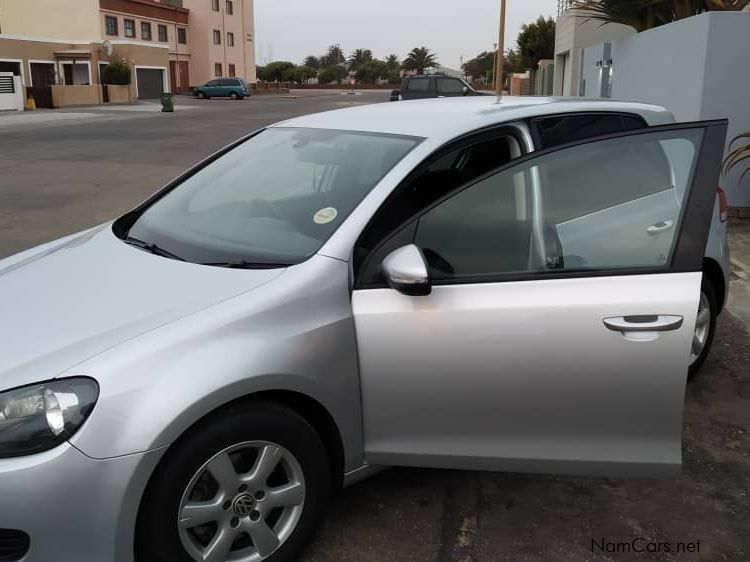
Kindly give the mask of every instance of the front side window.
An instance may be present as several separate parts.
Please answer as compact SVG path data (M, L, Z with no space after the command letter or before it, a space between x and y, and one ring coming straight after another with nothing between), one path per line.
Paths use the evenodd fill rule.
M437 81L437 93L441 96L450 96L454 97L463 95L464 84L459 80L451 78L439 78Z
M407 154L420 142L417 138L400 136L316 129L270 128L253 137L195 174L146 209L129 230L130 236L159 246L192 262L211 264L246 262L262 264L289 264L301 261L318 251L325 242L377 183Z
M159 25L158 28L158 37L160 42L168 42L168 35L167 26L165 25Z
M126 37L133 38L135 37L135 21L130 19L124 19L124 34Z
M141 39L144 40L150 41L152 38L151 28L151 24L148 22L141 22Z
M178 38L178 43L181 44L186 44L187 42L187 32L186 28L178 28L177 32Z
M221 44L221 31L219 30L213 30L213 42L216 46Z
M699 129L673 132L645 134L584 144L537 157L482 180L427 211L419 221L414 242L423 250L435 281L466 280L508 274L560 272L616 271L646 268L663 268L669 264L702 134Z
M112 16L105 16L105 30L107 35L112 36L117 36L119 32L118 31L118 21L116 17Z

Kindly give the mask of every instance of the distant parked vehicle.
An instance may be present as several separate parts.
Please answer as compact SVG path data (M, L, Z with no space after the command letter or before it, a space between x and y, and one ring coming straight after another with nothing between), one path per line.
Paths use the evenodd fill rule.
M194 89L194 96L200 99L209 99L212 97L228 97L234 100L238 100L252 95L250 87L243 79L237 78L217 78L205 84Z
M400 90L392 90L390 101L432 98L454 97L488 95L474 89L466 82L459 78L438 74L434 75L418 75L405 77Z

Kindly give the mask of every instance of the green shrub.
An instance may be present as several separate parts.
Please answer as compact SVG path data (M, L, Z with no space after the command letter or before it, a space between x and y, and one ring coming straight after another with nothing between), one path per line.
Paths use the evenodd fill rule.
M120 60L111 62L101 70L101 78L103 84L120 85L129 85L131 82L131 71L125 60Z

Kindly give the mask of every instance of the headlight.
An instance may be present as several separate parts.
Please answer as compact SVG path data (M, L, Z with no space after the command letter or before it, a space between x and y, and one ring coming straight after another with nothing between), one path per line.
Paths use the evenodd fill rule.
M99 390L97 383L93 379L85 378L69 378L32 385L5 392L0 394L0 458L14 457L33 454L53 448L71 437L81 426L91 412L98 398Z

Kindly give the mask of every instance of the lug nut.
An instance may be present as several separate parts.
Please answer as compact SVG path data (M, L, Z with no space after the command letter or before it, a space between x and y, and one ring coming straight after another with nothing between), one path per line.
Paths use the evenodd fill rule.
M239 526L240 521L238 517L233 517L231 520L231 525L234 529L235 528Z
M245 492L247 490L248 486L243 484L243 485L240 486L238 491L241 493Z
M226 501L225 503L224 501L223 508L225 510L229 510L231 506L231 502L230 501Z
M261 491L257 491L255 494L255 499L259 501L260 500L262 500L265 496L265 492Z
M259 520L260 518L260 512L256 510L254 510L250 512L250 519L255 522Z

